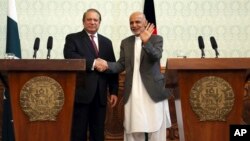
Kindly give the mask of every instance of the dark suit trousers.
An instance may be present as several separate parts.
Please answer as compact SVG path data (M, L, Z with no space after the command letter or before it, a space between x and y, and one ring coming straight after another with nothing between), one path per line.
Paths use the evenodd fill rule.
M104 141L104 125L106 114L106 106L101 105L99 101L100 101L99 98L100 100L99 94L95 94L95 96L93 100L90 104L76 103L75 102L74 108L72 125L71 140L72 141L87 141L87 138L88 134L87 133L89 128L89 131L90 141Z

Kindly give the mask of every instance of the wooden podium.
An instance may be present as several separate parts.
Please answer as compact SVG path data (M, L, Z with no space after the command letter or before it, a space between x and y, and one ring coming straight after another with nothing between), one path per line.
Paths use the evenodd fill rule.
M75 86L76 73L84 73L85 67L85 60L81 59L74 59L70 60L64 59L47 60L29 59L22 59L18 60L12 59L0 59L0 69L1 75L5 75L7 79L9 87L12 113L14 125L15 141L70 141L71 124L73 107Z
M195 58L168 58L166 66L166 78L176 79L179 93L175 95L176 99L175 102L180 141L229 141L229 130L231 124L242 124L243 96L247 69L250 69L250 58L209 58L205 59Z

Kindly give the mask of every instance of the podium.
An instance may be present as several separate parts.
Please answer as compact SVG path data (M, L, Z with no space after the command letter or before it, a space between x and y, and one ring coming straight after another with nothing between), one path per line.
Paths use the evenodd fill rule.
M231 124L242 124L243 96L247 70L250 69L250 59L248 58L197 58L168 58L166 66L166 78L170 78L172 82L177 82L178 93L175 100L176 111L179 134L180 141L229 141L230 133L229 129Z
M0 59L0 74L5 76L8 82L13 120L15 139L17 141L70 141L71 124L73 108L75 87L76 75L78 73L84 73L85 69L85 59L54 59L56 60L22 59L18 60L12 59Z

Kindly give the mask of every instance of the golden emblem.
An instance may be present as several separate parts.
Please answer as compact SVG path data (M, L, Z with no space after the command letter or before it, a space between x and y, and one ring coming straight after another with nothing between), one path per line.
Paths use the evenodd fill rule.
M235 101L233 90L229 83L223 79L219 77L213 76L209 76L201 79L196 82L193 86L190 93L190 103L193 111L197 114L200 119L200 121L208 121L206 120L214 121L218 120L219 121L226 121L226 117L230 111L231 111L234 104L234 99Z
M62 88L60 84L55 80L54 79L47 76L38 76L31 79L24 84L21 90L20 95L20 104L24 113L28 116L30 121L47 121L47 120L51 121L55 121L58 114L61 110L64 103L64 93Z

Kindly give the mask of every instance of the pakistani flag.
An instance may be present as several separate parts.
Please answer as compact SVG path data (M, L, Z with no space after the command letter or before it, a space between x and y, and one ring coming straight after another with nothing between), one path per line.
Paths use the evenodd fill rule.
M7 34L6 49L6 53L14 53L16 57L22 58L21 57L21 53L20 42L18 30L17 19L17 14L16 9L15 0L8 0L8 7L7 24Z
M18 31L17 16L16 9L15 0L8 0L8 7L7 24L7 28L6 53L11 53L15 54L16 57L21 58L21 52L19 35ZM14 134L13 122L12 118L10 102L9 95L8 83L4 80L6 80L2 75L1 78L4 82L3 84L5 85L4 97L3 106L3 118L2 137L2 141L15 141Z

